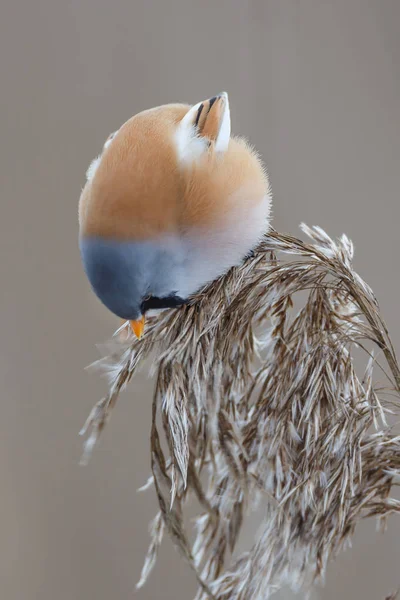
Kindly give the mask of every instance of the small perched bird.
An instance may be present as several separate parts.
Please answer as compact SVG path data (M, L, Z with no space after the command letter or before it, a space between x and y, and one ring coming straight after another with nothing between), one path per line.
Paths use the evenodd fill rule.
M87 171L87 180L79 202L80 248L84 268L94 292L106 307L121 319L131 321L132 329L139 338L143 332L145 314L150 311L174 307L186 303L189 297L242 261L257 244L268 229L271 203L270 189L267 174L257 155L242 138L231 137L230 109L227 93L223 93L195 105L170 104L144 111L132 117L107 139L100 155L90 165Z

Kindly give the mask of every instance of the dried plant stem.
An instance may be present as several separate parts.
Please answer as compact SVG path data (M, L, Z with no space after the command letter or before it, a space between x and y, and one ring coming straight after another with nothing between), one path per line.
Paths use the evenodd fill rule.
M386 399L386 390L373 381L374 345L383 353L389 372L389 391L398 400L400 393L400 371L393 345L373 292L352 268L353 246L345 235L334 242L321 228L302 226L311 243L271 230L254 255L203 291L189 306L152 318L142 341L121 340L112 354L96 365L109 376L110 392L93 410L84 429L91 429L85 456L89 453L106 423L118 397L144 359L156 349L156 379L152 412L151 447L152 478L161 510L151 525L151 544L138 586L143 585L153 567L165 530L197 576L199 589L196 600L263 600L285 584L297 590L323 578L328 562L347 544L360 518L377 516L383 524L388 514L400 512L400 502L389 496L400 474L400 439L388 422L399 402ZM245 518L256 506L263 506L266 517L253 547L235 559L234 553ZM199 502L195 540L192 544L184 525L184 508L191 495ZM354 348L362 352L366 362L362 373L354 364ZM162 450L161 438L165 438L167 451Z

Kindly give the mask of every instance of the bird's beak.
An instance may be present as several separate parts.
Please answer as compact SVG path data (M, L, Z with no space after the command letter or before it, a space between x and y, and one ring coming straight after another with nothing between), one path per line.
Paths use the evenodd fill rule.
M141 318L135 321L130 321L130 323L132 330L138 339L141 339L142 335L143 335L145 323L145 319L144 314Z

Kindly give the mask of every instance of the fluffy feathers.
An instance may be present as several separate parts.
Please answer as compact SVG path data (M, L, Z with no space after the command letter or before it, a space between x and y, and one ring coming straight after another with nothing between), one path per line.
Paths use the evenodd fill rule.
M129 120L105 142L102 154L90 165L87 175L88 179L81 196L79 212L82 258L93 289L108 308L125 319L128 312L115 310L119 302L109 301L113 294L128 294L123 303L134 319L139 314L144 294L164 297L173 294L186 298L242 260L257 243L268 228L270 205L270 191L267 175L258 157L243 139L230 137L230 113L228 95L224 93L192 106L178 104L166 105L142 112ZM122 262L108 263L108 272L107 289L97 283L104 269L104 243L122 243L126 249ZM160 251L167 271L160 277L159 261ZM131 274L137 271L141 273L141 284L137 287L137 277ZM142 262L147 247L152 258ZM131 285L121 284L124 278L132 280ZM99 240L99 252L92 250ZM91 246L90 257L86 253L87 246Z

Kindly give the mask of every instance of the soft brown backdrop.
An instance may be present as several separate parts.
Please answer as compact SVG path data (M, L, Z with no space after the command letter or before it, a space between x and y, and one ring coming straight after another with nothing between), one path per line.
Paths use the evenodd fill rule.
M168 101L195 102L226 89L230 95L234 132L247 135L265 157L273 184L275 227L296 233L299 221L321 225L334 235L345 231L356 243L356 267L377 292L396 344L400 347L398 246L400 169L400 0L159 0L55 0L6 1L1 4L0 34L1 306L0 370L1 384L0 455L0 597L5 600L102 600L131 598L147 546L147 524L155 509L154 497L134 492L145 481L149 468L149 384L144 376L137 378L121 402L88 468L78 467L82 443L77 434L91 406L104 390L104 382L85 374L84 367L98 356L94 344L108 338L116 323L92 297L81 269L77 245L77 203L86 167L101 147L106 136L135 112ZM399 584L400 526L393 518L385 538L375 533L373 523L362 526L353 548L332 567L320 599L380 600ZM192 576L167 542L150 583L136 598L190 600L195 586Z

